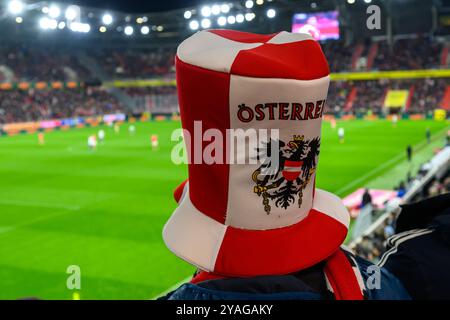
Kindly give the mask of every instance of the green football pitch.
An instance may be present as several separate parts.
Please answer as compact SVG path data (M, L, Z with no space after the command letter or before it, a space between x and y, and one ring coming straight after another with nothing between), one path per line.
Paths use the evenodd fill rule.
M178 259L165 248L161 236L162 227L176 206L172 196L173 189L188 176L186 167L174 165L169 156L175 143L170 141L172 130L179 127L179 122L147 122L136 124L136 134L130 137L127 124L122 125L120 134L114 133L113 128L105 127L106 139L94 152L87 149L87 136L98 131L98 127L45 133L46 145L39 145L37 134L0 137L0 299L13 299L27 297L38 297L44 299L71 299L74 293L66 287L68 265L78 265L81 271L80 299L150 299L160 294L192 274L194 268ZM324 123L323 135L317 180L317 186L344 196L362 186L393 188L410 168L405 161L405 148L409 143L415 147L414 169L432 155L432 150L443 145L448 123L429 120L417 121L400 121L395 128L389 121L338 121L338 127L345 127L345 143L339 143L336 130L331 129L330 123ZM160 145L157 150L151 150L150 134L159 134ZM426 127L433 133L433 141L430 146L424 142Z

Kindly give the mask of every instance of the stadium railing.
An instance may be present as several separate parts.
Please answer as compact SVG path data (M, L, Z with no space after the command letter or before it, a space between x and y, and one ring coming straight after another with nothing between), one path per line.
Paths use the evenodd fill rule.
M439 179L449 170L450 164L450 146L447 146L436 155L429 161L430 170L409 189L402 198L399 204L405 204L414 200L432 180L436 178ZM394 208L390 208L383 212L366 230L355 237L349 244L349 248L355 248L357 244L361 243L364 237L373 234L375 230L381 226L389 217L391 214L398 215L399 211L399 206L395 206Z

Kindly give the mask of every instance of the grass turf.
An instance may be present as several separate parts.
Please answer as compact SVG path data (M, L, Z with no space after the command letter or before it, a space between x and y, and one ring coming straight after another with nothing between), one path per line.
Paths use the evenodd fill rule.
M175 122L149 122L136 124L137 131L134 136L128 135L126 123L118 135L106 126L106 141L94 152L88 151L86 144L88 135L97 132L100 128L88 128L47 133L45 146L38 145L36 134L0 138L0 300L34 296L46 299L70 299L73 293L66 288L66 270L69 265L79 265L81 269L81 299L148 299L160 293L191 274L195 269L177 258L166 249L161 238L161 229L175 207L171 192L187 175L185 167L171 164L170 152L174 143L170 141L170 133L180 125ZM405 161L405 149L408 144L419 145L424 139L427 126L435 134L444 130L448 123L429 121L400 121L395 128L389 121L356 121L337 122L346 132L345 143L340 144L335 131L325 122L317 180L317 186L343 196L381 176ZM153 132L160 136L159 150L150 149L150 136ZM377 187L391 188L394 181L386 178L386 183L377 180Z

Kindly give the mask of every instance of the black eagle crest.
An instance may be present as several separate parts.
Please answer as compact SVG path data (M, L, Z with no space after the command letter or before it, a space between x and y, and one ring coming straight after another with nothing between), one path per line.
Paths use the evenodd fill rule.
M264 211L269 215L271 211L270 201L272 201L276 207L280 207L286 209L295 202L297 196L299 208L302 203L303 191L306 187L315 171L320 148L320 138L318 137L306 141L303 135L294 135L292 140L287 143L280 140L270 140L257 149L257 158L262 164L253 172L252 179L255 183L254 189L254 193L263 198ZM278 144L278 154L272 156L272 144Z

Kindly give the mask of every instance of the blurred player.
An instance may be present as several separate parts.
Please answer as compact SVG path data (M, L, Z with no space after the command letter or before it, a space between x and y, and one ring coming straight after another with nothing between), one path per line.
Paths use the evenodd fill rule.
M398 120L398 116L399 115L395 114L393 115L391 121L392 119L392 124L395 128L397 126Z
M338 135L339 141L340 143L344 143L344 141L345 133L344 128L340 127L338 130Z
M98 133L98 138L101 144L104 141L105 137L105 131L102 129L100 129Z
M135 126L134 125L130 125L128 129L129 130L129 134L132 135L134 135L136 130Z
M120 131L120 125L117 123L115 123L114 126L114 131L117 135Z
M428 144L430 144L431 140L431 133L430 128L427 128L426 131L426 139Z
M158 135L154 134L152 135L151 136L151 145L153 149L156 149L158 147L159 143Z
M97 146L97 136L95 134L88 136L88 146L90 150L95 150Z
M38 139L39 145L44 145L45 143L45 136L43 132L39 132L38 135Z
M336 122L335 118L331 118L330 122L332 130L333 128L333 131L336 127Z

